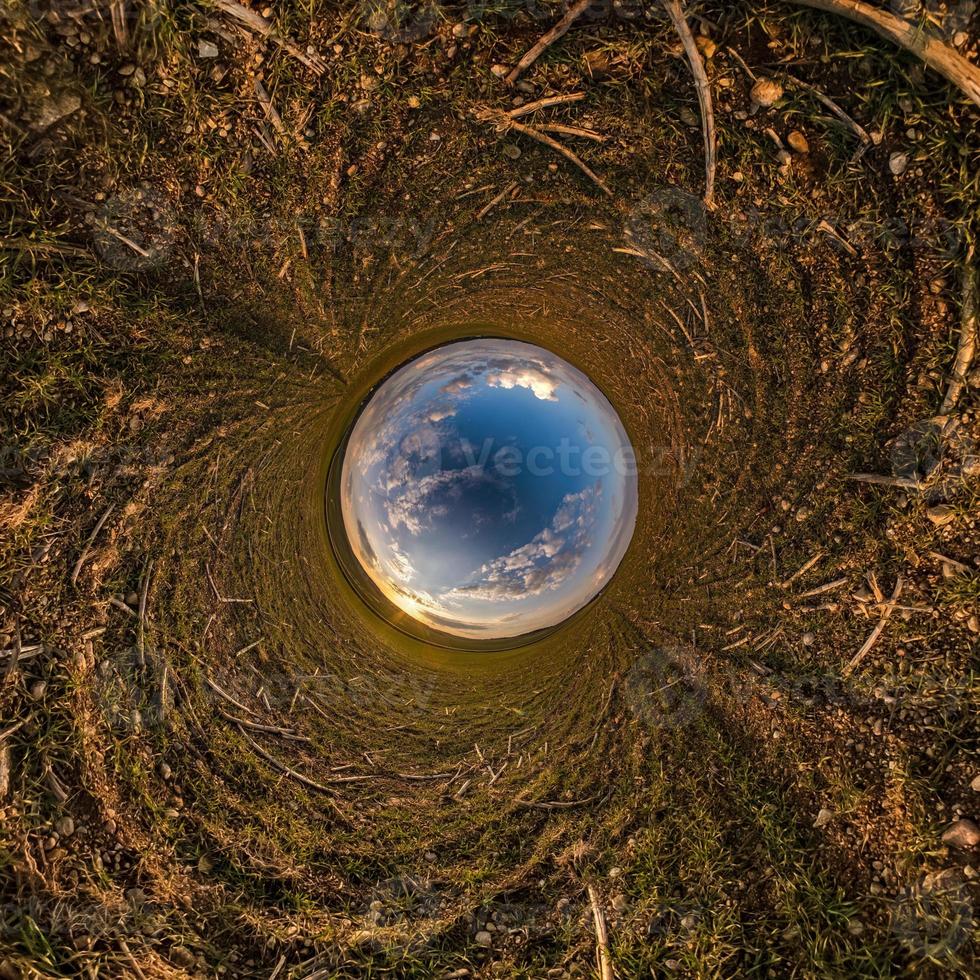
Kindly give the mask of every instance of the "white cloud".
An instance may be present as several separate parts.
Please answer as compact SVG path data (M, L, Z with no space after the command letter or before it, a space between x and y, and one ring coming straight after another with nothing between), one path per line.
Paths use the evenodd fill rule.
M450 591L446 595L458 598L498 601L535 596L558 588L575 573L593 542L591 532L596 520L597 505L602 492L600 483L596 483L575 494L569 494L564 497L551 522L528 543L482 566L477 581Z
M559 383L541 370L527 366L491 371L486 374L487 385L509 389L520 387L527 388L540 400L557 401L556 389Z

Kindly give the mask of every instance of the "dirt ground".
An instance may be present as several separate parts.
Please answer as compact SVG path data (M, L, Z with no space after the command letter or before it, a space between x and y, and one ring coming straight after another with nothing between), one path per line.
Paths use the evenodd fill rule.
M980 635L980 375L956 359L976 317L980 110L952 84L865 26L785 0L705 0L686 9L713 93L718 152L714 207L706 207L702 115L688 60L661 3L595 3L511 85L504 77L567 9L558 3L493 0L471 3L10 0L0 12L0 418L0 977L601 977L597 917L606 924L608 967L619 977L975 977L980 896L977 646ZM436 342L483 331L538 342L578 365L611 397L641 458L641 509L633 545L609 590L556 634L522 650L482 655L442 652L404 638L363 609L339 573L325 533L324 490L330 455L364 392L388 370ZM977 64L980 15L974 2L881 2Z

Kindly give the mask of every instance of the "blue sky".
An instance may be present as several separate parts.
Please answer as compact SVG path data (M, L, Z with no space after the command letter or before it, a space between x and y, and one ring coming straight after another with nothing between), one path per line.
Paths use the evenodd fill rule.
M613 463L631 451L626 433L610 404L585 375L549 351L512 340L474 340L445 345L407 364L381 385L356 421L346 451L341 484L344 525L356 557L384 594L395 604L424 623L455 635L485 639L515 636L560 622L588 602L611 578L631 539L637 506L635 477Z

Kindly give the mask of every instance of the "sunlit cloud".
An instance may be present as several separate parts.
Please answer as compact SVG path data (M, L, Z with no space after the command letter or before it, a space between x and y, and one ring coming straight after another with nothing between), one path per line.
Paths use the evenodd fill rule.
M508 389L519 387L528 389L540 400L557 401L556 391L558 387L557 381L542 371L531 367L522 367L516 366L506 370L494 371L489 372L486 377L487 385Z

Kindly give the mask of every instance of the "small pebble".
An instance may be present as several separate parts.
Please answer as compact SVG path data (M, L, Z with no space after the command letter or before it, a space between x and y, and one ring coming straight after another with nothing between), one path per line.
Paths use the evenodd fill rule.
M799 130L794 130L787 135L787 142L794 151L801 154L807 154L811 151L806 137Z
M753 104L762 108L770 108L781 98L784 92L783 86L775 80L761 77L753 86L750 92L750 97Z
M486 947L490 947L492 944L492 934L486 930L482 930L476 933L475 940L478 945Z
M696 46L704 57L709 59L713 57L717 51L717 45L714 41L707 37L701 35L695 38Z
M889 161L889 168L891 173L895 176L899 176L905 173L908 168L909 162L909 155L904 152L896 152L891 154Z
M943 833L942 838L943 843L961 849L971 849L980 844L980 830L975 823L967 819L960 819L955 822Z
M935 526L943 526L954 520L956 516L955 508L948 504L938 504L930 507L926 510L926 516Z
M834 815L833 812L825 808L821 808L818 813L815 820L814 819L813 827L818 829L824 827L832 820Z

